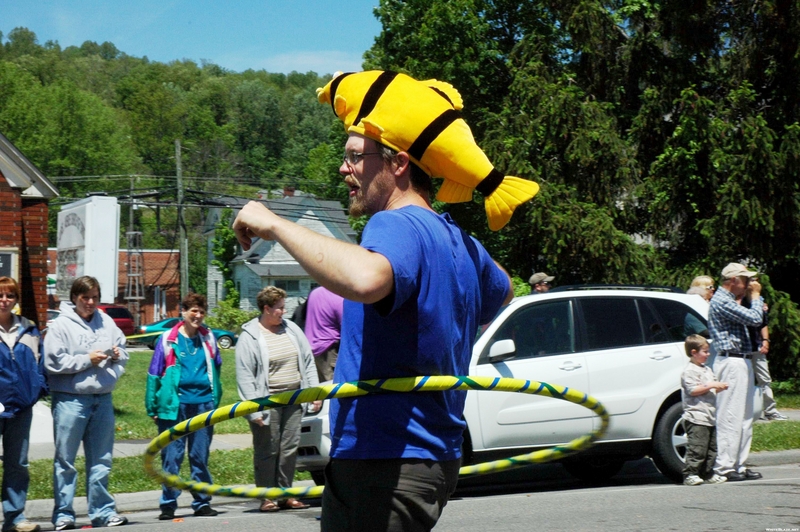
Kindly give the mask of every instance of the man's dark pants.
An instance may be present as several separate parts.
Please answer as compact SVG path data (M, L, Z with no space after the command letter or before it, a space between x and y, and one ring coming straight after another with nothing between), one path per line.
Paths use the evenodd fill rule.
M457 484L461 459L442 462L427 460L392 459L386 460L355 460L331 459L325 471L326 485L323 493L321 531L327 532L380 531L415 532L429 531L434 527Z
M683 420L687 436L687 444L685 462L685 466L683 472L684 479L691 475L696 475L705 480L710 479L713 475L713 468L715 463L717 452L716 427L695 424L685 420Z

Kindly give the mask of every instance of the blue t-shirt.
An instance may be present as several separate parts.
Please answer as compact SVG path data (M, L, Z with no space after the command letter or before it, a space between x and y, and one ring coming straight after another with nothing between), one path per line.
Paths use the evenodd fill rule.
M489 322L499 309L509 290L508 277L493 262L483 247L459 228L448 214L440 215L420 207L411 206L375 214L364 228L361 246L386 257L393 268L394 290L387 298L375 304L367 305L345 300L340 350L335 371L335 382L397 377L436 375L466 375L477 330L480 324ZM449 391L379 395L331 401L332 457L347 459L419 458L443 461L459 458L464 423L461 418L467 392Z
M207 362L200 335L190 339L182 334L178 334L178 342L179 360L181 368L181 374L178 389L179 402L186 404L201 404L214 400L209 379Z

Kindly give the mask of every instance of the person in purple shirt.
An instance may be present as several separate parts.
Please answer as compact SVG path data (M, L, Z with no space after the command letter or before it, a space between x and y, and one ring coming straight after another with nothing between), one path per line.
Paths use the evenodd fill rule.
M307 313L304 331L310 343L314 357L320 382L332 381L340 343L340 338L344 299L340 296L323 287L317 287L308 295Z

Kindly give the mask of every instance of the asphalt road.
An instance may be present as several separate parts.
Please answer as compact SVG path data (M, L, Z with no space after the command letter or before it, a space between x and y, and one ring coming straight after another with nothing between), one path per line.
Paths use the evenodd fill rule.
M592 486L572 478L558 465L532 466L513 473L463 481L456 495L447 506L435 530L466 532L508 532L520 530L555 531L684 531L707 530L741 531L800 530L800 468L797 463L759 467L764 480L692 487L673 484L660 475L649 460L641 460L627 465L614 479L601 485ZM188 509L180 508L174 521L158 521L156 510L126 513L131 522L124 530L215 532L227 528L238 532L257 531L319 531L319 502L309 509L265 514L258 512L258 501L228 501L213 506L222 513L216 518L195 518ZM78 526L89 524L85 519L79 519Z

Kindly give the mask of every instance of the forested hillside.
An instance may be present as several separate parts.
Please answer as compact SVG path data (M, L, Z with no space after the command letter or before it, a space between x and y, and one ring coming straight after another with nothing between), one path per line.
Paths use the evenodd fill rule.
M451 82L465 97L464 115L481 145L501 172L537 180L543 188L534 200L518 210L508 227L495 234L487 230L481 197L470 203L444 206L514 274L526 279L533 270L555 274L559 283L645 283L686 287L695 274L717 275L728 261L744 261L764 274L773 327L771 365L779 379L798 375L800 316L789 296L800 297L800 189L800 5L795 1L732 2L545 0L381 0L376 12L383 28L373 47L365 52L365 68L391 69ZM288 183L327 198L346 198L337 173L344 133L328 107L317 104L314 89L328 81L313 74L272 74L261 71L227 72L215 65L178 61L166 65L128 56L108 42L61 49L56 43L39 44L31 31L18 28L5 35L0 52L0 128L71 198L89 191L129 189L133 179L135 189L169 191L175 178L174 139L182 139L184 174L198 201L212 191L252 196L256 189L274 189ZM164 212L159 227L148 227L149 245L170 245L170 212ZM156 223L141 208L141 226ZM61 176L108 176L69 179Z

